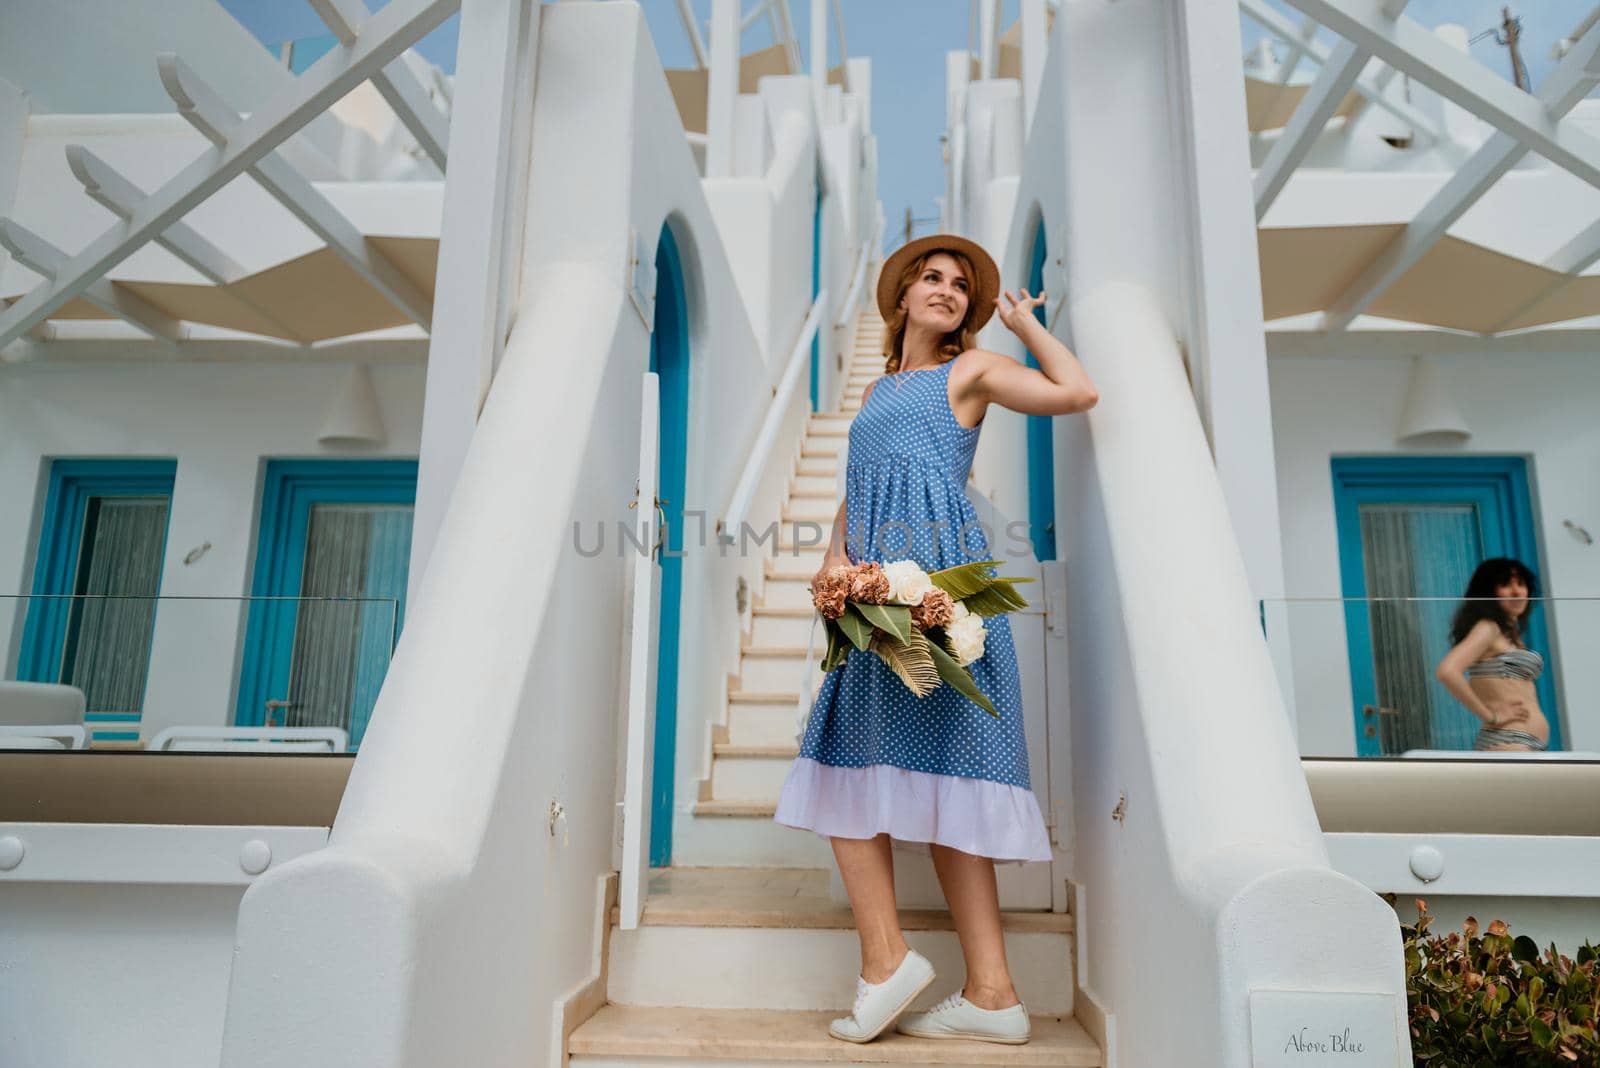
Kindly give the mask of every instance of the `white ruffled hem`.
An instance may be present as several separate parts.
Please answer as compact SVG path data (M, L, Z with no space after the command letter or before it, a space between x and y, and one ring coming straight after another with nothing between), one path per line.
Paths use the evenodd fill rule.
M787 775L773 819L780 824L814 831L824 837L869 839L887 831L894 847L927 856L931 842L1007 864L1052 860L1052 849L1036 797L1029 788L985 779L920 772L882 763L863 767L833 766L803 756L797 757Z

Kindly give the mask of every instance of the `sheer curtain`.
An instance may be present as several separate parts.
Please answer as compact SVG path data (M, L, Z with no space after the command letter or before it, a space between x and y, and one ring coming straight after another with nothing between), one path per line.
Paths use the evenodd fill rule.
M302 601L298 609L289 688L288 726L339 726L350 732L352 748L359 744L387 667L399 621L393 603L363 600L327 601L316 598L392 598L396 603L403 593L411 541L412 509L409 505L317 504L311 509L301 590Z
M1449 623L1473 570L1483 557L1478 509L1472 504L1366 505L1359 511L1368 598L1442 598L1446 600L1373 602L1368 607L1372 636L1372 649L1381 751L1386 755L1414 748L1469 749L1479 724L1434 678L1435 667L1450 647Z
M88 713L138 715L141 711L147 674L169 504L166 497L99 497L88 500L74 592L83 596L73 599L62 662L62 680L84 691Z

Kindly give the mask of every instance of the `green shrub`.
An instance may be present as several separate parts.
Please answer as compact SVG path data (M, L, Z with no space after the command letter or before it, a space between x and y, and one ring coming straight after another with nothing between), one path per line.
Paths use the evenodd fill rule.
M1480 1068L1486 1066L1600 1065L1600 1036L1597 1032L1597 1014L1600 1010L1600 975L1595 947L1587 941L1572 960L1560 954L1553 943L1543 954L1528 936L1511 937L1507 925L1497 919L1480 935L1477 920L1468 917L1462 931L1441 935L1428 933L1432 920L1425 901L1417 899L1417 924L1402 926L1413 1055L1416 1063L1441 1068Z

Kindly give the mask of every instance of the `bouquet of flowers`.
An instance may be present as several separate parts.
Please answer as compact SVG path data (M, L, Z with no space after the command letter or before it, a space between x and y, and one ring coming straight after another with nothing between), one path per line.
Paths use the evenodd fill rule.
M986 633L983 618L1026 607L1027 601L1016 592L1014 585L1034 579L992 576L987 567L998 561L974 561L928 574L913 559L890 562L834 565L811 589L814 605L824 619L829 643L820 667L825 673L843 664L852 648L875 653L920 698L947 682L995 718L1000 715L978 687L969 665L983 656Z

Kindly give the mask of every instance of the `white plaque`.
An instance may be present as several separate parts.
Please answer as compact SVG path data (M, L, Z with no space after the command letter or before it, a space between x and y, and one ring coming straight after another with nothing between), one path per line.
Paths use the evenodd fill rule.
M1255 990L1251 991L1252 1068L1271 1068L1339 1066L1346 1068L1403 1068L1398 1029L1403 1025L1399 996L1388 994Z

